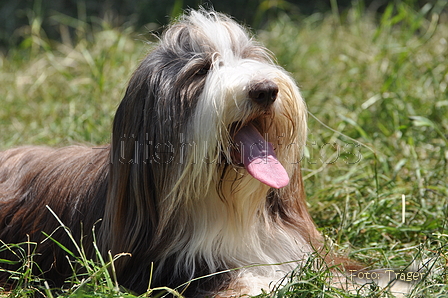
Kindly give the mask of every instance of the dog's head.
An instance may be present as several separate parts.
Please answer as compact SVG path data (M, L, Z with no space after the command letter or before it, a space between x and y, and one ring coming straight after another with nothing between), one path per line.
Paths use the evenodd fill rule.
M191 12L181 17L164 32L159 43L142 62L131 79L125 96L119 108L114 122L113 147L116 152L113 162L132 166L127 171L149 165L156 191L167 190L176 197L187 194L192 197L204 196L212 185L219 186L232 185L229 189L248 188L249 184L256 188L263 188L265 193L271 188L280 188L286 185L298 166L306 136L306 108L296 85L289 75L273 61L271 53L254 40L245 29L230 18L220 13L201 10Z
M143 61L134 73L114 119L108 199L104 224L117 235L126 235L126 239L112 238L114 252L128 251L142 255L145 250L148 258L135 259L135 263L155 257L160 263L178 253L177 266L180 272L194 272L197 260L203 260L210 272L252 262L268 262L271 258L252 253L240 239L246 238L255 248L261 246L262 239L271 239L283 244L274 249L272 255L281 254L286 261L301 257L287 249L297 244L298 234L303 232L305 238L316 232L306 210L301 181L299 161L306 137L306 108L294 80L280 67L276 65L270 52L253 40L247 31L230 18L217 12L201 10L188 13L169 26L160 38L159 42ZM280 225L271 231L259 230L255 223L278 221ZM287 232L285 226L296 226L297 230ZM272 236L274 230L280 235Z

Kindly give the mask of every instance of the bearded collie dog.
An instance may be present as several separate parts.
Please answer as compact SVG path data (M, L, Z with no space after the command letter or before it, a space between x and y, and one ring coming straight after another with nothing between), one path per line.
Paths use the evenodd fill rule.
M21 249L9 243L33 244L34 273L59 287L77 270L76 263L61 246L76 253L76 248L67 231L78 241L88 258L97 259L97 250L106 258L109 254L129 253L114 263L114 270L120 285L138 293L146 292L151 277L151 286L168 286L174 288L198 277L207 276L188 283L185 295L195 297L210 295L233 296L244 294L254 295L266 290L317 252L327 266L340 265L347 270L351 265L350 261L333 257L327 252L321 253L325 245L307 210L300 165L307 134L307 110L296 83L286 71L276 64L270 52L254 40L247 30L229 17L220 13L203 9L189 11L168 26L158 43L135 70L114 118L111 144L102 148L75 146L59 148L37 147L21 147L0 152L0 240L4 245L0 252L0 272L0 285L14 287L10 272L20 267Z

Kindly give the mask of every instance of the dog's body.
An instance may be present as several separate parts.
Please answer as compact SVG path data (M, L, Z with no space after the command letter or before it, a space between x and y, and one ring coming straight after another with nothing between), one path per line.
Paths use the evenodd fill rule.
M285 71L273 63L269 52L251 39L242 27L229 18L215 12L193 11L168 28L157 47L146 57L134 74L116 114L113 125L112 144L105 148L89 148L77 146L58 149L31 147L13 149L0 153L0 238L4 243L38 242L34 258L46 278L59 285L72 273L65 252L52 241L47 239L43 231L74 252L74 246L47 205L82 243L89 257L95 258L92 231L94 226L100 252L106 257L109 250L114 254L125 252L133 256L120 258L115 265L120 284L141 293L148 287L151 264L153 263L152 286L165 285L175 287L193 278L220 271L255 264L286 264L253 267L217 275L192 284L189 288L193 294L233 290L237 293L255 294L284 276L312 253L322 248L322 239L307 210L299 163L307 132L306 108L295 83ZM10 251L2 251L0 258L18 260ZM8 281L8 274L0 271L0 285ZM15 269L17 265L0 265L6 269Z

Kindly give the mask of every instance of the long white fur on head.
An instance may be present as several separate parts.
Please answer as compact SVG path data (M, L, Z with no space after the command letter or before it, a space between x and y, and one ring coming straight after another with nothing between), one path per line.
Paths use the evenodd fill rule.
M222 177L220 171L220 155L224 154L227 160L231 160L230 151L233 136L229 130L232 123L248 121L258 113L256 105L248 97L250 82L267 79L276 83L279 88L278 96L271 108L272 116L266 132L268 140L275 145L277 156L284 165L287 172L291 175L296 170L301 148L306 138L306 108L298 88L290 76L281 68L275 65L268 59L270 54L253 42L243 28L228 18L216 13L197 12L193 11L181 21L193 25L191 35L195 50L200 51L213 49L213 53L206 53L214 58L207 76L202 93L197 100L193 114L185 125L185 142L195 146L187 147L185 163L179 166L179 172L172 193L172 200L176 201L181 214L177 219L189 226L173 238L172 246L167 250L167 254L177 254L177 270L194 273L195 261L202 260L212 272L220 268L233 268L255 263L261 264L276 263L302 259L313 249L298 231L277 223L271 218L265 207L269 187L231 167L227 167L224 179L229 178L230 183L222 182L222 194L218 193L217 187ZM272 280L278 277L278 270L292 270L295 264L254 268L250 270L251 274ZM248 47L261 53L260 59L243 55ZM278 136L282 138L283 145L279 144Z

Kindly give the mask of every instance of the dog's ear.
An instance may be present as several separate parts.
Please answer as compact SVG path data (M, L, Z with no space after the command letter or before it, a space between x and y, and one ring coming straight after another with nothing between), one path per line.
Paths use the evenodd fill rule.
M125 252L132 253L139 249L138 257L147 254L141 253L149 250L151 240L157 226L158 218L156 198L158 197L153 165L147 157L149 153L150 133L158 128L146 125L153 114L155 95L150 89L153 72L153 68L147 66L142 63L132 76L124 97L116 113L113 124L110 158L109 186L107 196L107 200L103 222L103 231L109 231L102 236L105 250L111 250L113 254ZM123 259L118 265L125 263L127 258ZM131 262L135 262L135 256Z

